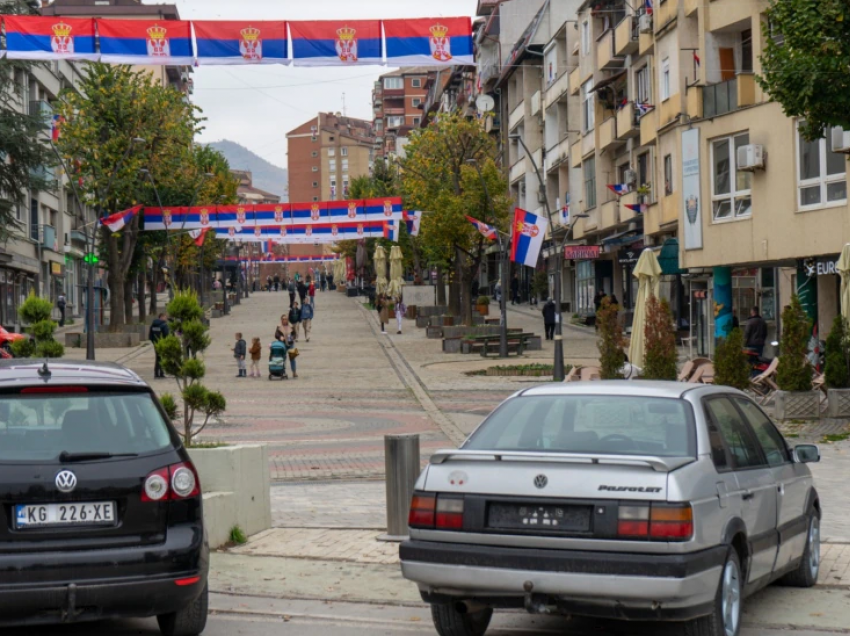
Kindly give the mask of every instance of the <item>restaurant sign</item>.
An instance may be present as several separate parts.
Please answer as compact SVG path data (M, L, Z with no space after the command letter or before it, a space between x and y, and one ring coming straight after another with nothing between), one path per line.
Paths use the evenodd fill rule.
M591 260L599 258L601 246L597 245L571 245L569 246L565 246L564 256L566 259L577 260Z

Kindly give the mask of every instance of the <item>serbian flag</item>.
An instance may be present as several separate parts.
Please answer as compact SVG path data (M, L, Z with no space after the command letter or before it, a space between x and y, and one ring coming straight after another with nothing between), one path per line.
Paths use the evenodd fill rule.
M100 223L111 230L113 233L118 232L125 227L126 224L131 221L134 216L142 209L142 205L138 205L125 211L115 213L106 217L100 218Z
M194 61L191 34L190 22L167 20L158 21L142 20L96 20L100 39L101 59L104 63L148 65L191 65Z
M475 228L480 234L489 240L496 240L498 236L497 230L493 226L489 225L470 216L466 216L466 218Z
M51 122L51 138L54 143L58 142L61 132L61 127L65 120L61 115L53 115Z
M568 226L570 223L570 203L569 198L563 207L560 208L560 220L562 225Z
M7 58L12 59L39 60L82 60L97 61L100 57L95 48L95 27L93 19L7 15L3 17L6 26L7 48Z
M701 60L696 50L693 53L693 57L695 65L698 69L701 65Z
M653 11L653 5L652 0L645 0L644 5L646 14L648 15L652 15Z
M419 236L421 223L423 211L408 211L404 213L404 219L406 222L408 234L413 237Z
M639 116L644 116L654 108L654 106L645 102L641 103L636 101L635 105L638 112Z
M622 196L629 193L631 188L626 184L610 184L606 187L618 196Z
M362 201L352 200L342 200L340 201L331 201L327 202L327 220L331 222L343 223L348 222L365 221L366 219Z
M625 207L634 212L640 214L646 213L648 206L645 204L626 204Z
M288 56L286 23L282 21L235 22L231 21L193 21L197 51L198 65L274 64L289 64Z
M196 246L201 247L204 243L206 234L212 228L206 227L204 228L190 231L189 234L193 240Z
M531 267L536 267L539 256L549 223L545 218L520 209L516 207L515 212L511 250L511 261Z
M423 19L410 19L384 20L383 24L386 41L387 63L393 66L414 65L474 65L471 19L467 18L425 18Z
M382 48L381 25L379 20L357 21L326 21L290 22L289 27L292 40L293 66L347 66L377 64L382 64Z
M255 225L276 225L291 224L291 210L289 204L259 204L254 206L253 205Z
M375 221L398 220L402 220L404 212L402 204L402 199L398 196L378 199L369 199L364 202L364 207L366 215L366 219L371 222Z
M399 240L400 230L400 226L399 222L393 221L389 221L384 223L384 238L392 241L397 243Z
M291 203L291 213L292 223L305 225L327 223L328 219L328 202L313 202L309 203Z

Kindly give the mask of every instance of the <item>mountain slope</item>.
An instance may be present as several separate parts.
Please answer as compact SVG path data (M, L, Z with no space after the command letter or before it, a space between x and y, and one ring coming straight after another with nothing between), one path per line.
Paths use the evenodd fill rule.
M208 145L221 152L229 162L231 169L248 170L253 174L253 186L280 196L283 202L288 201L287 187L288 181L288 175L287 170L271 163L238 143L228 140L221 140Z

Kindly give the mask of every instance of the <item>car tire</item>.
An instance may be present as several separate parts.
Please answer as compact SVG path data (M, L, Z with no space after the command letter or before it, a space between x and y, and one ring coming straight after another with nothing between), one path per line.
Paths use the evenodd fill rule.
M489 608L473 613L463 613L458 611L454 605L444 604L431 604L431 611L433 622L437 632L441 636L484 636L492 617L493 610Z
M739 636L741 626L743 591L743 579L740 560L736 551L731 547L722 571L712 613L684 624L683 636Z
M157 616L158 625L163 636L199 636L204 630L207 622L208 606L208 588L205 586L200 596L189 605L176 612Z
M800 563L797 569L784 576L779 582L784 585L803 588L813 587L817 582L821 560L820 553L820 520L817 512L813 511L809 517L808 524L806 546Z

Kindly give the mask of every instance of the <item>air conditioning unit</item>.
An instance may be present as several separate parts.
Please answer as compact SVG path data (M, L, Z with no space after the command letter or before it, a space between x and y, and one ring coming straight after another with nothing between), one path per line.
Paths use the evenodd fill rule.
M839 127L832 128L831 137L832 151L838 153L846 153L850 154L850 131L846 131Z
M737 169L743 171L754 171L758 169L764 169L765 165L765 153L763 145L753 144L748 144L737 149Z
M652 33L653 29L653 25L652 16L648 14L640 15L639 22L639 29L640 33Z
M545 203L547 199L546 198L546 190L542 187L541 186L538 190L538 196L537 194L538 202L541 203Z
M629 169L624 172L624 180L627 185L632 185L636 184L637 180L637 173L633 170Z

